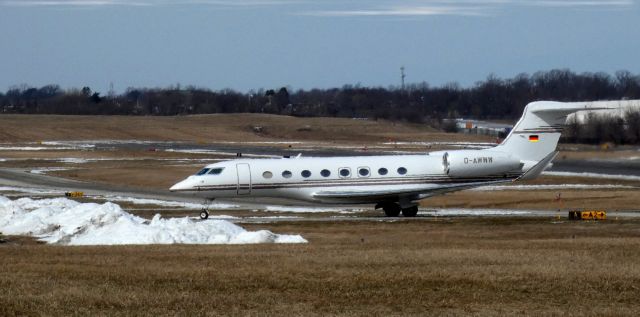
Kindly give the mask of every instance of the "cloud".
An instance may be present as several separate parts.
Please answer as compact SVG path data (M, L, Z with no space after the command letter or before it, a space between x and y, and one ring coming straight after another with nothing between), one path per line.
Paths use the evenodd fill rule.
M60 0L56 1L42 0L33 1L29 0L24 0L20 1L0 1L0 5L9 6L24 7L47 6L51 7L56 6L82 7L93 6L91 7L100 6L145 6L149 4L145 2L125 1L111 0Z
M294 15L301 15L323 17L413 17L438 16L493 16L506 9L517 7L580 8L622 8L635 5L636 0L385 0L363 1L339 1L325 0L321 1L307 0L133 0L129 1L125 0L0 0L0 6L27 7L93 7L126 6L146 7L159 6L210 6L255 8L270 6L298 5L293 10L301 10L300 6L314 7L318 9L303 11L295 11Z
M278 0L139 0L135 1L119 0L0 0L0 6L29 7L89 7L122 6L140 6L185 5L205 5L235 7L252 7L261 6L280 5L296 3L296 1Z
M454 0L426 0L420 1L414 0L390 1L378 1L376 6L371 5L353 9L339 10L334 9L299 12L298 15L303 15L323 17L377 17L381 16L404 17L445 16L493 16L504 10L511 8L524 7L573 8L621 8L635 5L635 0Z
M534 6L555 7L619 7L634 6L634 0L599 0L573 1L569 0L565 1L562 0L558 1L548 0L546 1L523 1L528 5Z
M341 10L311 11L299 13L301 15L335 17L364 16L394 16L399 17L422 16L454 15L465 16L479 16L486 15L487 11L483 8L456 6L408 6L404 7L397 7L374 9L348 10Z

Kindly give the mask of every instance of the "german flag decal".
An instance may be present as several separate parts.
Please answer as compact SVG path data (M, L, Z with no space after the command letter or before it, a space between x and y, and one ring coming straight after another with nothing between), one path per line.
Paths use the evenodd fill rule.
M529 135L529 141L532 142L538 142L539 140L539 136L537 135Z

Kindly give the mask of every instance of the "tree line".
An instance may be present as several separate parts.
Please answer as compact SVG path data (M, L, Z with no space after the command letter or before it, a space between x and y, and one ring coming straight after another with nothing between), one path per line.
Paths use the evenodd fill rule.
M444 118L464 118L512 120L519 118L526 103L537 100L578 101L629 99L640 99L640 75L625 71L619 71L614 74L602 73L575 73L565 68L528 74L520 74L512 78L504 79L491 75L487 78L469 87L461 87L457 82L434 87L424 82L400 87L362 87L358 85L346 85L340 88L298 90L292 91L285 87L277 89L264 89L241 92L228 89L220 90L178 85L164 88L130 88L120 94L110 91L104 94L87 87L63 90L59 85L47 85L39 88L26 85L15 86L0 94L0 112L5 113L84 115L171 115L245 112L308 116L349 117L396 120L420 123L426 122L438 126ZM585 133L578 133L575 138L566 137L577 142L591 142L584 139ZM615 124L598 124L600 130L611 130ZM627 128L628 124L624 120L617 127ZM635 137L629 137L625 142L637 142Z

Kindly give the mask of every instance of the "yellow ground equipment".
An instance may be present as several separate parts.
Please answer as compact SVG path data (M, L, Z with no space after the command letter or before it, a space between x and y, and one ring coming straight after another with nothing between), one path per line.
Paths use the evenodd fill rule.
M598 210L584 210L586 211L572 210L574 211L569 211L569 219L574 220L606 220L606 211Z
M74 192L65 192L65 196L68 197L75 198L79 198L84 196L84 194L85 193L76 191Z

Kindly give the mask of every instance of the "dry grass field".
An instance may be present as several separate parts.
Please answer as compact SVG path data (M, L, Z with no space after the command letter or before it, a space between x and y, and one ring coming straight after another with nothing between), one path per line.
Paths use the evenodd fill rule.
M500 316L511 315L538 316L636 316L640 310L640 229L636 221L580 222L558 222L536 219L441 219L428 221L391 223L296 223L246 226L251 229L263 228L279 232L302 233L311 243L304 245L164 246L80 247L47 246L20 239L0 245L0 315L66 315L153 316L160 315L205 316L233 315L240 316L399 316L452 315Z
M337 141L342 142L355 141L359 143L376 141L403 140L414 140L429 141L446 139L451 141L462 140L491 140L491 138L479 136L468 136L438 132L425 125L413 124L398 124L383 120L359 120L344 118L305 118L260 114L215 114L205 115L161 117L141 116L68 116L46 115L0 115L0 142L21 142L49 140L102 140L107 139L128 140L181 141L212 143L223 141L250 141L315 140L327 142ZM255 132L254 127L262 127L260 132Z

